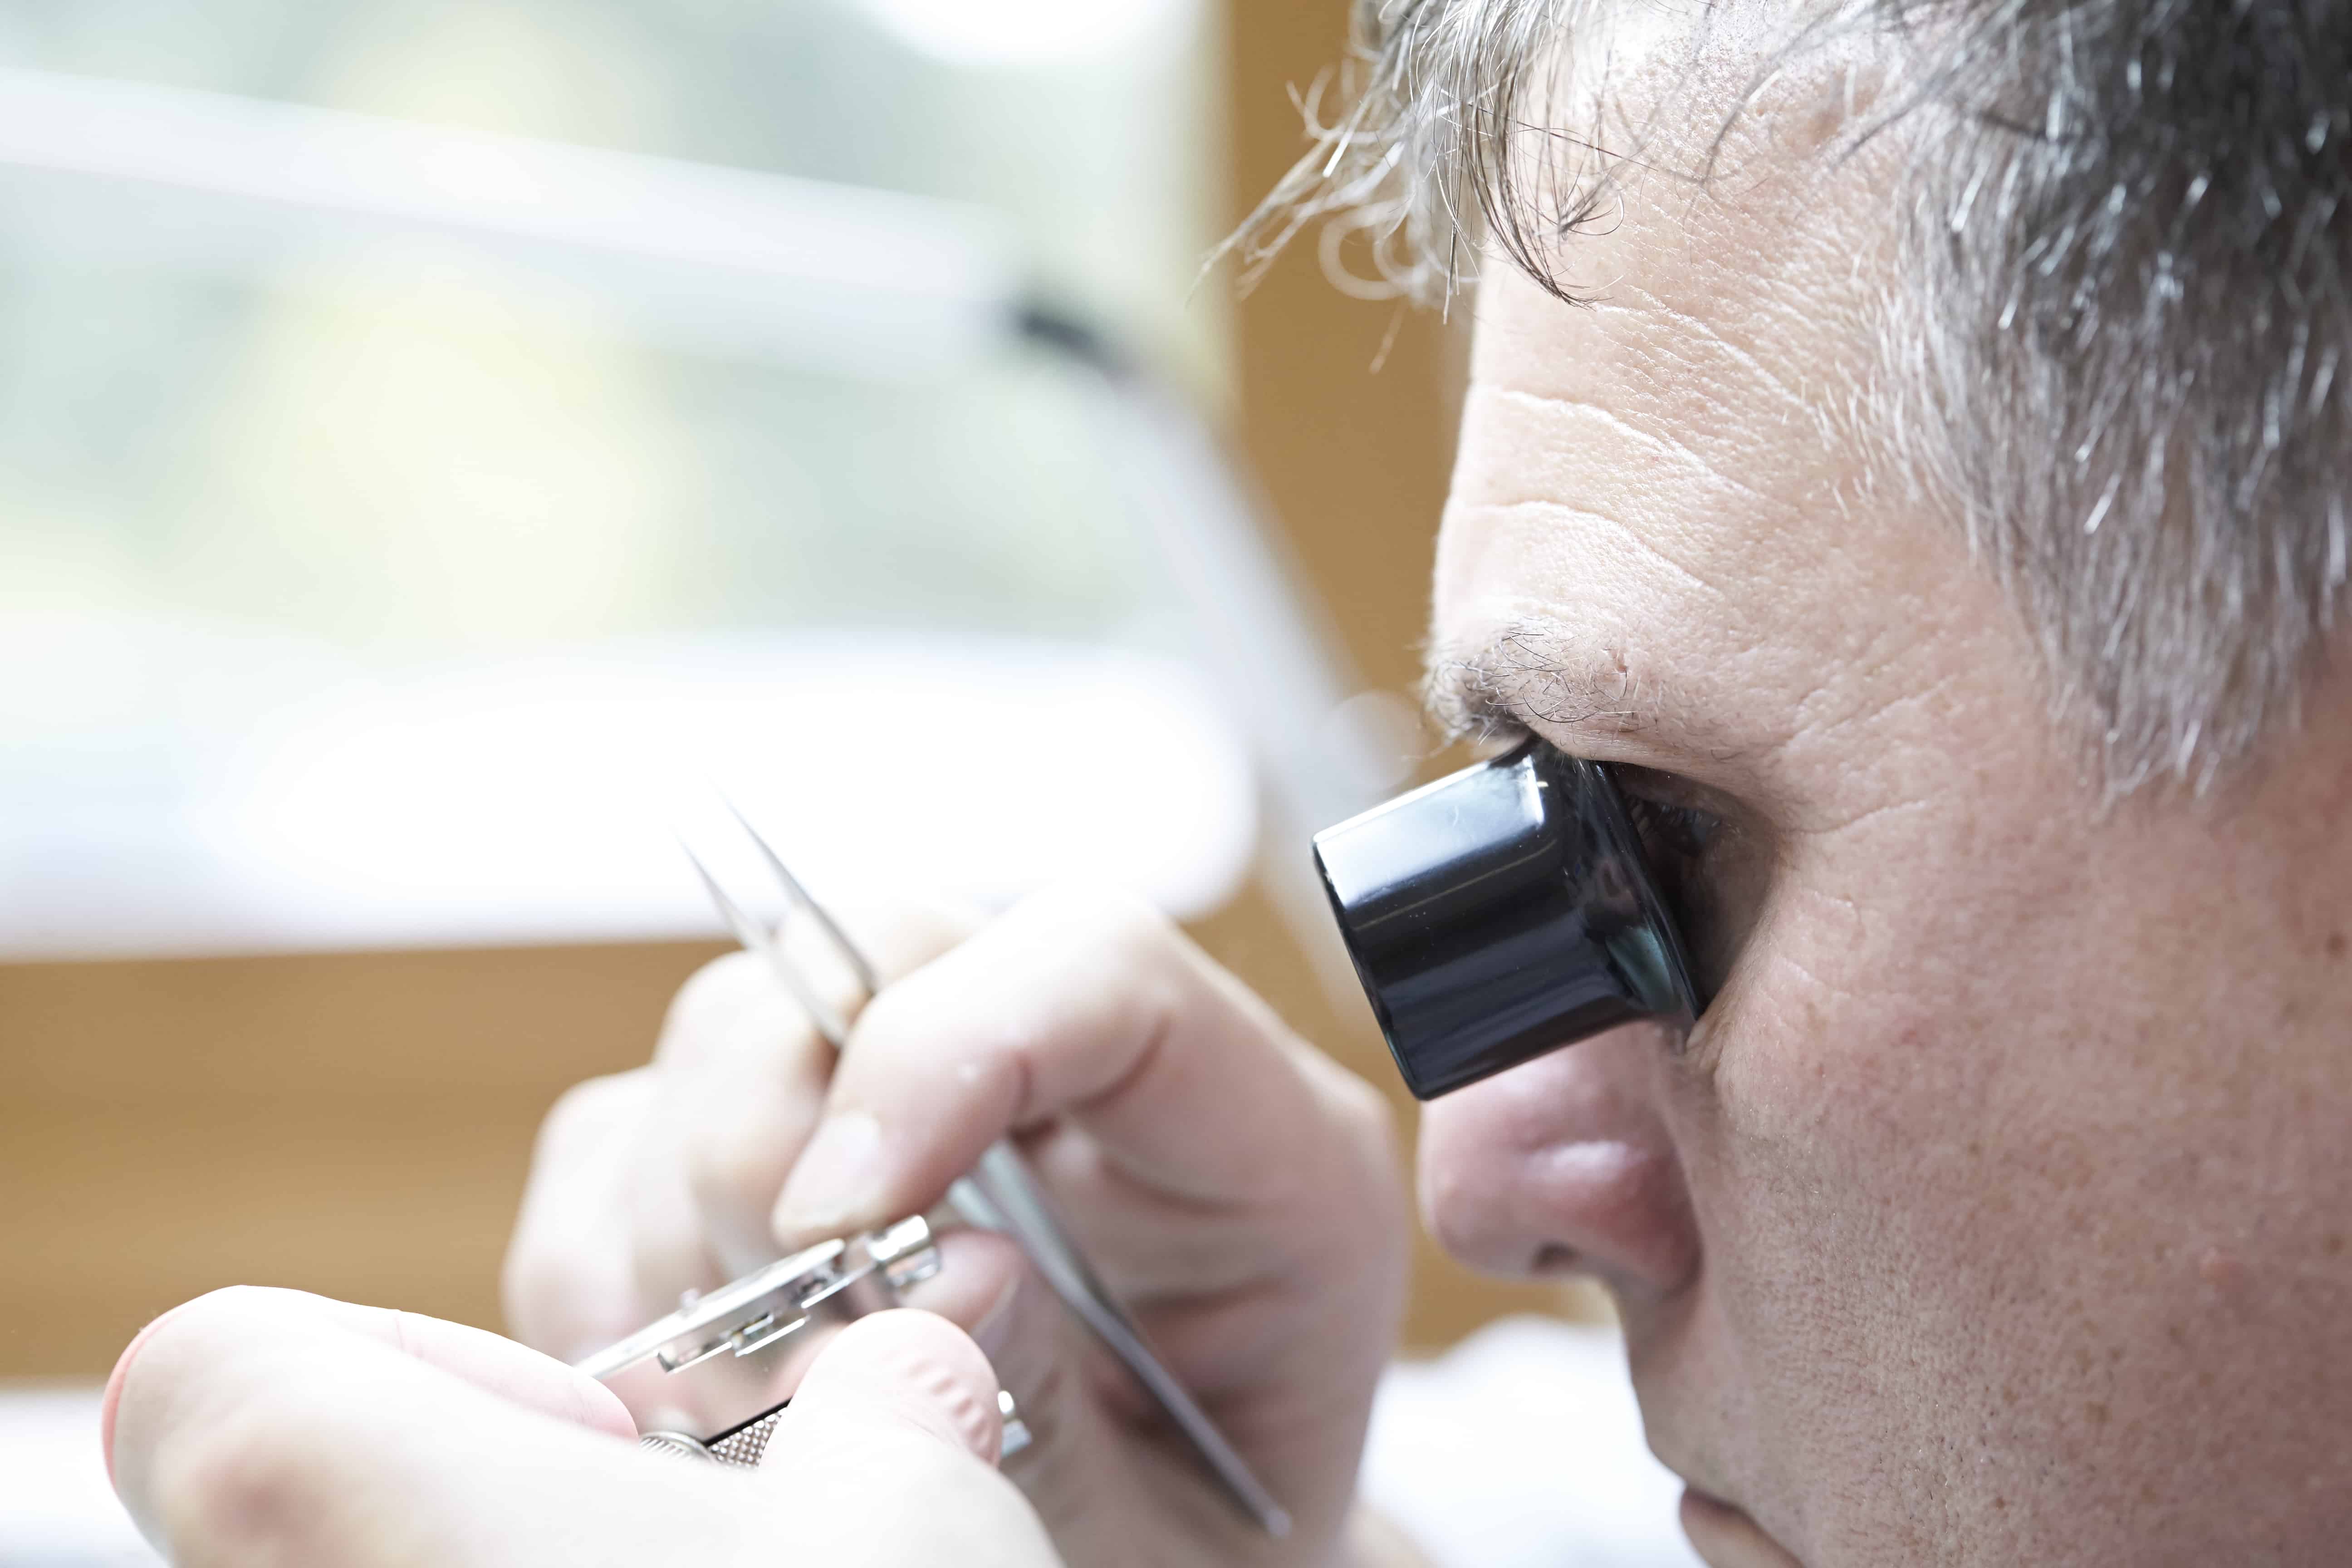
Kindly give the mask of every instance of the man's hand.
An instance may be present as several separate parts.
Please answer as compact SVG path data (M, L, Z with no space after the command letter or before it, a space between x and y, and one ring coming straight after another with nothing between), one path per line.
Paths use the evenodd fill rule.
M707 1289L799 1246L926 1209L999 1137L1014 1136L1073 1233L1161 1353L1297 1521L1288 1542L1269 1542L1231 1505L1123 1370L1087 1337L1002 1237L962 1231L943 1237L944 1270L909 1299L970 1328L1022 1406L1036 1443L1011 1467L1070 1563L1338 1562L1371 1392L1402 1314L1406 1229L1384 1107L1370 1089L1288 1032L1267 1009L1152 910L1115 896L1065 891L1036 897L969 937L936 919L850 923L892 982L859 1019L839 1064L757 959L732 956L705 970L677 999L652 1068L582 1087L551 1116L507 1272L509 1318L524 1338L568 1359L586 1354L668 1310L685 1289Z
M1000 1438L992 1373L969 1337L928 1312L891 1311L853 1323L815 1360L755 1473L638 1451L629 1417L608 1390L562 1364L483 1331L288 1291L243 1289L215 1292L161 1318L124 1354L107 1394L108 1460L119 1492L143 1532L180 1568L717 1568L805 1561L919 1568L944 1563L1048 1568L1058 1561L1033 1510L992 1466Z

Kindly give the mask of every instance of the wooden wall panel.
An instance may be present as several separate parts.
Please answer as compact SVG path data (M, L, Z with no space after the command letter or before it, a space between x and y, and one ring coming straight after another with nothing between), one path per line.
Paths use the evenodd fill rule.
M0 966L0 1375L100 1374L140 1324L170 1304L224 1283L277 1283L496 1326L496 1274L540 1118L568 1083L643 1061L670 991L716 947L678 945Z

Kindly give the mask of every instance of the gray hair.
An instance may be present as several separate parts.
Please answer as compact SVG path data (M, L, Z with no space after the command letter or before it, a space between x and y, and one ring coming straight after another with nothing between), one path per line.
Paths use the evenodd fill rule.
M2344 0L1853 0L1790 21L1790 53L1864 31L1898 59L1896 108L1861 135L1900 121L1921 139L1907 193L1909 279L1886 318L1885 360L1908 414L1896 438L1909 468L1951 501L2038 639L2060 715L2081 727L2112 793L2169 776L2200 788L2294 717L2343 600L2347 567L2347 246L2352 215L2352 6ZM1610 172L1643 128L1598 129L1556 106L1599 104L1588 84L1605 61L1611 7L1600 0L1356 0L1354 46L1335 121L1307 103L1316 144L1236 236L1235 247L1256 266L1307 226L1324 225L1327 265L1349 236L1369 240L1375 276L1348 275L1353 289L1444 300L1486 245L1567 300L1575 290L1550 270L1558 238L1612 216Z

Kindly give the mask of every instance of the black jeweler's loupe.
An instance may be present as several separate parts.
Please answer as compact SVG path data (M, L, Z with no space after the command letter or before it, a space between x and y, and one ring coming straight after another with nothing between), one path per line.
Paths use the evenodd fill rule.
M1396 1062L1415 1098L1428 1100L1602 1031L1639 1020L1690 1021L1700 1009L1678 932L1650 873L1638 836L1609 770L1536 741L1408 794L1316 836L1315 858L1352 959Z

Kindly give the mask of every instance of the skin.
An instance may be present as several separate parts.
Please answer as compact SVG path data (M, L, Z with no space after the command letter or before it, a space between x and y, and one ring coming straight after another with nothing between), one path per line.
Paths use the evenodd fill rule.
M1164 1359L1296 1521L1286 1540L1262 1534L1213 1487L1134 1385L1001 1237L965 1231L946 1237L942 1271L907 1300L969 1328L1020 1404L1034 1440L1012 1468L1067 1563L1331 1563L1345 1548L1355 1471L1374 1383L1393 1344L1402 1305L1405 1212L1383 1105L1370 1089L1305 1043L1154 911L1122 894L1071 887L1039 895L966 935L956 921L899 912L843 912L887 978L836 1060L761 961L740 954L710 966L678 998L653 1067L583 1087L551 1115L508 1265L509 1314L523 1338L567 1359L601 1347L690 1289L719 1284L743 1260L931 1207L998 1138L1014 1137L1055 1208Z
M1542 1058L1430 1106L1420 1156L1423 1216L1459 1256L1506 1275L1596 1274L1616 1294L1653 1447L1693 1484L1684 1523L1713 1568L2338 1563L2352 1521L2352 690L2315 684L2305 724L2203 801L2154 793L2110 806L2084 770L2020 623L1931 493L1900 481L1873 420L1874 304L1896 262L1886 194L1902 179L1898 140L1825 158L1871 88L1824 71L1785 73L1754 106L1704 189L1663 171L1631 180L1615 221L1555 258L1593 301L1570 307L1497 266L1477 295L1473 382L1438 564L1433 639L1439 679L1569 752L1627 765L1629 788L1718 817L1692 937L1719 992L1689 1037L1627 1029ZM855 1497L864 1563L937 1563L942 1539L987 1540L1007 1568L1145 1563L1370 1563L1380 1552L1349 1513L1369 1396L1399 1321L1404 1227L1377 1098L1307 1047L1156 916L1112 895L1064 889L979 927L904 910L859 925L891 980L836 1060L757 962L725 960L688 986L648 1068L578 1089L550 1120L508 1268L509 1313L522 1339L571 1359L794 1244L926 1208L993 1139L1013 1135L1095 1262L1299 1524L1279 1543L1244 1526L997 1239L963 1234L915 1302L968 1329L1037 1433L1007 1484L936 1427L898 1460L822 1468L905 1407L887 1373L797 1405L803 1506L718 1502L712 1479L552 1419L616 1426L555 1363L472 1345L452 1378L239 1308L155 1331L130 1365L115 1440L119 1482L181 1561L375 1563L383 1504L359 1483L386 1466L418 1527L509 1563L556 1518L587 1521L557 1543L567 1565L709 1562L714 1527L745 1561L774 1561L827 1486ZM310 1394L365 1373L364 1423ZM1665 124L1721 124L1706 84ZM496 1463L447 1434L495 1432ZM520 1462L545 1498L499 1489Z
M1478 298L1472 385L1437 567L1433 637L1441 681L1485 658L1486 701L1570 752L1656 770L1658 789L1727 822L1716 856L1736 951L1717 998L1686 1042L1631 1030L1556 1054L1431 1106L1421 1147L1423 1210L1454 1251L1498 1273L1595 1272L1616 1294L1653 1447L1695 1487L1685 1524L1710 1564L2295 1563L2341 1562L2352 1516L2352 1059L2342 1023L2352 1002L2352 726L2340 680L2315 690L2307 725L2205 802L2158 794L2107 809L2062 730L2022 626L1942 511L1885 479L1870 426L1822 420L1873 378L1870 296L1894 256L1885 209L1894 152L1827 167L1808 153L1838 126L1827 81L1762 104L1713 195L1661 178L1635 184L1612 234L1574 241L1560 257L1577 278L1605 279L1591 309L1570 308L1517 275L1493 275Z
M812 1364L759 1472L728 1471L639 1452L628 1415L610 1391L563 1364L480 1330L287 1291L242 1288L202 1297L157 1320L122 1355L106 1393L105 1437L110 1472L131 1515L172 1563L193 1568L601 1568L668 1562L727 1568L803 1561L1037 1568L1053 1559L1032 1510L999 1472L994 1375L973 1342L929 1313L886 1312L853 1323Z

